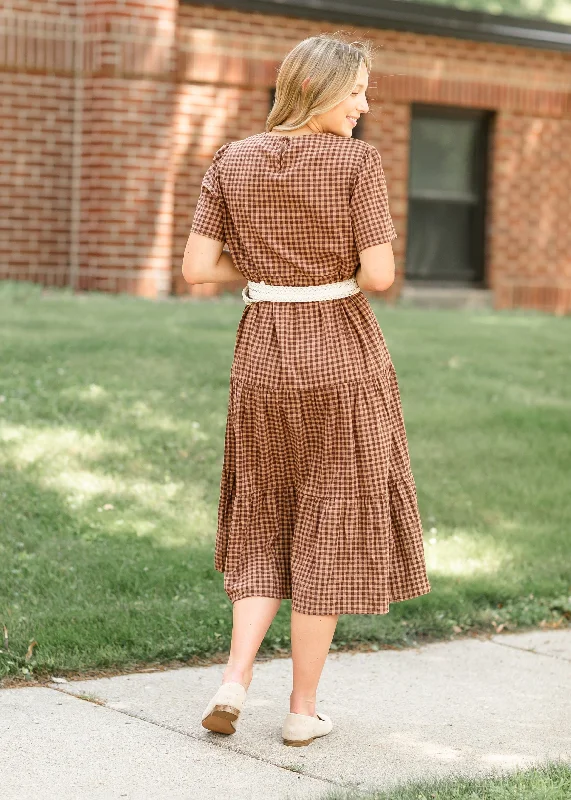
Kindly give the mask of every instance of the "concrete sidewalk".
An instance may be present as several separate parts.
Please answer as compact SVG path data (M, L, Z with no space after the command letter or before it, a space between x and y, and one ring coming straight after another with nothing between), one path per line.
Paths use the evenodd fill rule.
M571 629L456 640L399 651L389 650L367 653L329 653L317 695L317 709L331 715L335 727L330 734L303 748L285 747L280 738L291 689L291 658L257 663L236 733L229 737L207 731L200 725L201 712L221 682L224 665L137 674L36 687L0 690L0 731L1 797L10 800L23 797L100 800L133 799L221 800L290 800L322 798L334 787L387 788L407 780L454 775L478 776L559 758L571 762Z

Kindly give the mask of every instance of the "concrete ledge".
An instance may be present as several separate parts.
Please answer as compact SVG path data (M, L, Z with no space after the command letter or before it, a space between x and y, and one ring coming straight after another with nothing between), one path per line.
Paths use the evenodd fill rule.
M493 309L493 290L487 289L462 286L451 286L424 284L417 284L405 281L396 305L400 305L421 308L448 309Z

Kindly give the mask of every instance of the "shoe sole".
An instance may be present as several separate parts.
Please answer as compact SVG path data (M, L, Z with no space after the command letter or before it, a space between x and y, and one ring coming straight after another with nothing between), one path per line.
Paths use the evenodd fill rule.
M306 740L291 740L283 739L283 744L290 746L304 746L308 745L312 743L316 737L313 737Z
M239 716L239 710L231 706L225 705L216 705L210 714L206 718L202 720L202 726L211 731L224 734L234 734L236 730L233 723Z

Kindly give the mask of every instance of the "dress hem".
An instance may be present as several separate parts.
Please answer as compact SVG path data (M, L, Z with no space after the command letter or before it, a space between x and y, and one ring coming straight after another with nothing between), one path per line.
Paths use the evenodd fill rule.
M431 586L428 582L426 585L410 593L392 596L381 610L377 607L365 611L361 606L360 610L351 610L345 605L336 606L326 609L320 606L313 607L310 609L305 605L301 604L297 606L292 597L291 593L283 594L285 593L274 594L244 591L238 592L231 597L227 590L226 593L231 603L249 597L265 597L283 600L292 600L292 609L300 613L315 615L331 615L335 614L346 615L384 615L389 613L389 608L391 603L403 602L427 595L433 590ZM215 567L216 571L224 574L224 570Z

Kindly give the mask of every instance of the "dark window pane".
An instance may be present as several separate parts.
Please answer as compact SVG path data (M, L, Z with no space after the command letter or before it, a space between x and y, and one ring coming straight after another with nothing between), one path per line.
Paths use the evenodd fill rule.
M412 200L409 206L407 249L407 261L410 266L407 272L407 278L430 280L472 281L477 278L474 269L472 256L473 250L477 245L472 236L472 224L474 211L472 207L453 203Z
M409 194L414 197L418 191L432 190L465 194L469 196L473 194L474 188L473 171L472 167L477 143L478 126L476 120L464 119L434 119L421 117L412 119L411 165Z

